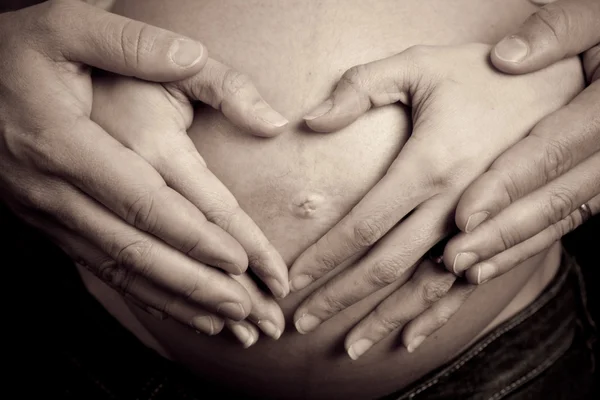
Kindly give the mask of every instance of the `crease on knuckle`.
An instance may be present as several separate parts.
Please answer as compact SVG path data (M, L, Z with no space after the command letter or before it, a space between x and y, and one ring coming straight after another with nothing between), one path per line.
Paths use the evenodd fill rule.
M513 246L522 241L521 233L519 229L515 229L514 227L503 225L496 223L494 227L497 233L495 236L500 239L501 245L502 246L500 250L503 251L513 247Z
M389 315L378 307L373 313L373 317L374 323L372 329L376 332L378 336L382 337L399 328L403 326L406 321L402 318L394 317L393 315Z
M402 271L397 260L393 258L385 257L376 261L370 270L367 276L367 279L370 284L376 287L385 287L397 281L402 274Z
M542 204L541 210L542 214L546 220L547 226L550 226L569 216L574 209L574 205L573 201L574 195L569 189L562 187L564 188L557 188L549 193L547 201Z
M350 88L356 93L359 103L360 109L368 109L373 105L377 103L365 88L372 79L370 78L369 67L363 63L352 67L343 73L340 79L340 84Z
M566 39L571 26L569 13L564 10L561 6L552 3L543 7L534 14L533 14L531 18L540 22L547 27L555 40L562 45L565 40Z
M123 59L124 64L128 67L136 68L138 64L138 52L140 36L142 30L139 30L136 36L134 41L132 41L128 31L134 29L135 21L131 20L127 20L121 27L118 34L119 36L119 42Z
M109 259L100 263L95 270L95 274L105 283L118 292L124 294L129 292L135 277L132 272L122 267L115 261Z
M440 279L426 282L419 288L418 294L420 299L424 305L429 306L435 303L446 295L446 294L450 289L452 285L453 281L449 279Z
M160 192L164 189L161 188L150 191L141 193L132 201L127 209L125 217L126 221L142 231L151 232L155 232L158 224L158 215L155 208L156 197L160 195Z
M546 138L540 134L534 129L530 136L538 139L543 150L543 176L544 182L548 182L562 175L566 171L570 169L573 164L574 157L569 148L569 144L562 141L558 138Z
M576 229L582 222L581 216L579 215L579 211L576 211L570 214L560 221L552 226L552 236L553 242L562 238L562 237Z
M153 250L153 245L148 239L136 239L121 247L117 252L114 258L117 264L126 268L137 271L141 275L147 278L151 277L151 270L150 272L151 265L149 261L151 258Z
M235 102L235 99L240 96L244 89L248 87L251 83L250 77L232 68L228 68L225 72L221 84L222 97L217 108L221 110L228 105Z
M371 218L361 219L355 223L352 229L351 243L358 249L362 249L372 245L383 236L385 230L382 223L374 218L370 217Z
M321 299L322 309L329 314L333 314L342 310L352 305L352 301L343 297L338 293L333 293L329 290L323 290L320 295Z

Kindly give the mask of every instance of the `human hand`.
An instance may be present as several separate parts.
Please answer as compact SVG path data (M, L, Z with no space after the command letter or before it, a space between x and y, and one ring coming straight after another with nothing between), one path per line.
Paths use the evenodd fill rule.
M448 264L458 253L473 254L472 261L461 266L456 272L464 272L471 283L482 283L506 272L521 262L545 249L600 211L600 23L600 0L565 0L546 5L524 23L517 33L500 42L491 53L494 64L500 70L513 74L527 73L552 64L565 57L583 52L583 65L589 86L567 105L540 121L528 136L500 156L492 165L490 170L477 179L463 194L456 211L456 224L464 233L458 235L448 243L444 258ZM519 53L519 43L528 45L522 52L524 59L513 61Z
M523 138L541 118L562 106L581 90L583 82L578 61L574 59L564 61L542 71L525 76L510 77L493 70L488 63L489 45L466 45L449 47L415 47L389 58L352 68L344 74L331 97L305 118L313 130L327 132L347 126L370 108L399 102L412 107L413 133L386 174L348 215L298 258L290 270L292 290L298 290L327 273L355 254L370 249L366 256L315 291L296 311L294 320L300 333L310 331L339 311L384 288L397 287L408 280L415 264L434 244L449 233L456 205L463 190L489 167L498 155ZM380 303L374 311L354 327L346 338L346 350L355 358L413 317L420 314L448 292L455 278L451 273L430 268L426 262L415 275L415 282L401 287ZM406 345L412 348L418 336L404 337ZM398 306L398 300L413 298L410 306ZM464 295L465 290L458 290L455 299Z
M187 134L193 119L192 99L213 103L225 103L237 110L243 105L256 103L258 94L248 80L224 65L209 59L202 71L190 78L170 83L160 84L119 76L94 76L92 119L122 144L146 160L163 177L170 187L188 200L209 219L203 223L209 227L214 223L230 235L236 242L211 242L219 238L211 231L203 232L204 228L194 221L192 226L185 226L189 231L206 236L201 244L209 252L216 246L228 246L233 251L240 247L252 262L250 266L257 276L270 284L269 279L286 279L278 276L280 266L287 272L283 260L258 227L240 207L232 194L211 172ZM283 314L274 299L263 294L246 273L238 277L221 274L215 277L206 274L201 270L196 280L209 282L207 297L214 296L224 287L239 282L247 290L252 302L248 320L256 323L268 335L277 339L284 327ZM138 274L132 274L128 288L130 294L155 309L168 312L175 320L188 324L200 315L211 318L213 327L222 327L224 321L193 303L188 304L179 296L155 289L149 295L144 279ZM254 343L258 337L257 329L246 321L234 322L230 320L225 322L246 347ZM238 125L252 125L256 119L256 114L249 110L235 114L239 117ZM170 274L182 274L182 282L189 270L172 265ZM236 82L235 89L218 93L216 89L229 87L228 79ZM206 333L216 333L217 329L211 329Z
M88 65L153 81L178 81L197 73L207 61L207 52L201 44L170 32L100 10L78 1L54 0L26 9L0 15L0 116L0 197L18 216L49 234L65 249L72 249L71 240L78 238L116 262L119 268L108 270L122 290L128 292L133 276L139 275L162 288L180 294L211 312L237 320L247 317L253 303L243 286L225 277L221 272L201 263L206 262L233 273L242 273L246 267L247 257L243 246L216 224L210 223L195 205L173 189L149 161L120 143L89 118L92 108L92 82ZM278 115L263 103L229 95L230 101L224 101L222 81L214 80L204 87L213 105L220 105L223 112L236 122L252 106L263 118L256 119L250 127L266 136L280 132L285 121L280 118L269 124L266 120ZM285 295L287 287L287 268L276 254L268 254L260 260L270 259L272 264L258 265L275 273L280 282L266 282L279 295ZM240 86L239 74L228 74L235 93ZM213 217L240 227L224 213ZM81 259L102 276L103 267ZM70 256L84 257L76 252ZM173 274L174 265L180 273Z

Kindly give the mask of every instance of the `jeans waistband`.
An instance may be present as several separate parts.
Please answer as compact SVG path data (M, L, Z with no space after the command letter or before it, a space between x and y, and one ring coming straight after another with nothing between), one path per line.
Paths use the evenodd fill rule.
M498 400L504 398L542 373L566 352L572 344L577 325L585 324L588 332L594 330L594 325L585 308L585 293L581 278L579 267L569 255L564 253L560 269L556 276L537 299L509 320L500 325L446 365L434 371L401 392L385 398L402 400L411 399L474 399Z

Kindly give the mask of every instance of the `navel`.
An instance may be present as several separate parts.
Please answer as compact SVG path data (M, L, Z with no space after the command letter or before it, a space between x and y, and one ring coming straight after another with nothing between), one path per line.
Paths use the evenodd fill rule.
M290 209L293 215L297 217L306 219L310 218L314 218L320 215L320 211L324 208L326 200L325 197L320 194L311 192L303 191L293 197L290 205Z

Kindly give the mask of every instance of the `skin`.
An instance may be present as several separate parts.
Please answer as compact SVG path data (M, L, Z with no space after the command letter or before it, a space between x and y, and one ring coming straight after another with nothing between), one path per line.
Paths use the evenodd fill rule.
M329 99L305 117L311 129L321 132L331 132L347 126L370 109L399 101L412 107L412 135L386 174L349 214L297 259L290 272L292 290L300 290L306 276L317 279L349 257L364 249L370 249L355 267L339 275L311 296L296 311L294 319L299 333L309 332L338 312L373 293L410 276L418 259L448 232L448 224L461 193L471 182L488 169L498 155L525 137L531 129L544 115L557 109L577 94L583 85L582 76L577 77L578 60L569 59L570 77L565 81L555 77L550 79L567 90L552 103L546 102L548 108L536 111L531 107L525 114L509 105L513 93L519 93L526 105L529 94L538 90L534 79L521 86L515 77L500 76L486 65L489 47L471 46L440 48L416 47L386 59L355 67L346 72ZM459 284L452 291L455 275L441 273L430 263L425 263L415 271L414 278L385 300L367 317L351 330L344 343L351 358L356 359L385 337L403 326L446 294L456 301L440 315L447 321L472 289ZM419 335L405 337L405 343L410 352L425 339ZM397 304L414 304L411 314ZM433 67L432 57L442 66L451 65L455 68ZM453 265L454 273L463 260L457 257ZM420 165L435 166L423 170ZM591 160L600 169L598 161Z
M164 87L176 96L201 100L219 109L238 125L259 136L272 136L281 132L287 121L265 103L250 82L242 82L240 74L224 65L208 59L206 48L199 42L183 36L109 13L78 1L56 0L0 16L0 53L3 61L0 65L0 178L2 200L20 217L48 234L73 258L124 293L150 303L160 302L162 298L141 293L133 283L139 277L157 286L161 295L171 291L216 314L239 321L251 313L252 299L245 287L221 271L241 275L252 259L251 269L278 296L285 296L288 290L287 269L283 261L251 219L240 209L232 195L210 172L185 134L185 120L178 120L180 130L152 154L138 152L112 136L90 119L92 108L92 83L89 66L157 82L179 81ZM189 175L189 168L205 171L196 177L196 186L188 190L178 178ZM187 156L186 164L169 163L167 156L175 152ZM103 254L112 261L106 262L95 254ZM187 110L187 124L191 123L191 112ZM203 70L191 80L182 80ZM170 265L180 265L173 271Z
M362 13L359 1L347 8L353 15L341 13L336 2L304 3L276 11L280 17L274 21L265 15L262 3L182 2L165 9L160 1L150 1L145 8L136 7L135 2L118 4L119 12L203 39L209 48L218 48L220 61L244 70L256 83L264 97L292 121L284 135L264 141L244 135L209 109L199 107L188 133L210 168L230 190L288 263L339 221L385 173L410 133L406 112L398 107L381 108L366 115L355 124L332 135L314 135L306 130L302 117L328 95L343 71L355 64L384 58L422 40L423 29L406 29L415 13L422 18L433 21L445 40L463 42L477 38L496 41L507 29L507 21L488 9L483 15L494 15L497 31L494 36L485 35L490 24L478 25L465 17L431 14L426 4L410 5L411 15L403 13L397 2L382 2ZM509 274L477 290L438 335L432 345L424 344L414 355L399 347L395 335L385 338L366 355L354 363L345 353L343 343L347 333L409 278L409 273L394 284L337 314L309 335L300 336L287 329L277 342L261 339L243 353L227 336L204 338L172 320L156 321L134 307L135 320L140 321L165 349L168 355L202 376L267 397L274 397L283 390L300 398L330 398L335 395L353 398L370 398L399 388L452 357L491 324L500 322L531 301L547 281L538 281L537 271L547 272L557 265L558 257L537 257ZM322 282L277 302L289 324L297 307ZM490 68L485 62L488 47L476 57L482 70L469 75L476 81L459 81L466 89L482 78ZM373 36L354 36L357 15L374 37L395 37L377 47L372 46ZM415 279L430 274L432 269L423 264L423 275L416 274L408 294L427 288L427 279ZM461 58L457 57L441 58L422 65L451 65ZM423 303L418 301L405 308L407 313L423 311ZM230 35L222 36L223 24L234 24L236 28ZM91 291L103 300L101 288L87 280ZM508 97L512 89L521 94L525 89L502 84ZM320 15L328 17L312 20L308 30L306 15ZM128 109L117 100L109 103L121 112ZM582 77L558 72L557 77L572 77L580 83ZM470 6L494 7L490 4L464 2ZM339 267L353 269L354 258ZM536 81L544 85L558 78L547 78ZM123 123L137 123L123 113ZM541 91L541 99L558 99ZM107 308L123 308L123 304L107 304ZM564 91L550 84L545 90ZM464 28L458 33L455 28L461 21ZM317 40L310 32L321 32ZM515 296L519 301L507 308ZM160 117L156 112L144 116ZM533 108L542 113L537 103ZM336 271L325 279L333 279ZM369 162L356 163L358 158Z

